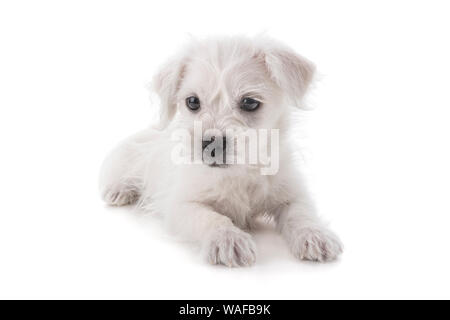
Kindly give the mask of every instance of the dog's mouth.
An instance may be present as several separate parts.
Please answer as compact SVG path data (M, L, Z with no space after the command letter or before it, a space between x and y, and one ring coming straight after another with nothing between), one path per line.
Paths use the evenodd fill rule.
M216 168L227 168L228 166L228 164L218 164L215 162L211 164L208 164L209 167Z

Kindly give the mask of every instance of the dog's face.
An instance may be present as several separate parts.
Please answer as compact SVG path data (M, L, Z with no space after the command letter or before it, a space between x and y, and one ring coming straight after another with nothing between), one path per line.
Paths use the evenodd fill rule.
M274 84L267 72L261 59L245 54L241 56L233 57L231 52L216 52L212 53L205 50L200 50L185 67L183 78L176 96L177 104L177 125L191 127L194 121L201 121L204 130L214 128L224 132L228 129L263 128L272 128L276 126L276 121L282 112L281 107L276 108L275 106L281 106L281 96L280 91ZM221 58L220 54L224 54Z
M203 133L213 129L225 136L228 129L243 133L249 129L282 129L284 119L288 115L287 106L289 102L298 106L313 76L314 67L310 62L274 41L266 39L227 38L193 42L187 49L167 63L155 77L154 85L162 101L161 118L161 125L187 129L193 132L195 123L201 123Z

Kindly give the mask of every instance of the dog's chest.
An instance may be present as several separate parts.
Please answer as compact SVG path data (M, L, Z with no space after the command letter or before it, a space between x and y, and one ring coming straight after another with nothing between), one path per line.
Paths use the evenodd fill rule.
M227 216L237 225L241 227L248 227L253 217L266 212L272 209L276 206L273 195L273 179L267 176L247 174L243 175L225 176L218 179L205 191L204 196L207 204L213 207L215 211Z

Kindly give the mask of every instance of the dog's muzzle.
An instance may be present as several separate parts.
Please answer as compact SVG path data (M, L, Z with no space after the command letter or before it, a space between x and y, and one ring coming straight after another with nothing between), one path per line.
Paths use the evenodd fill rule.
M204 137L202 140L202 159L204 163L210 166L215 167L226 167L226 137L218 136L212 136L208 137Z

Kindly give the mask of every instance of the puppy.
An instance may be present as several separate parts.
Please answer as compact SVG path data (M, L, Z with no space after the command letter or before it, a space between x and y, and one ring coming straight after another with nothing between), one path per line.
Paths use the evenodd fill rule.
M106 158L101 171L100 183L101 195L106 203L117 206L135 203L145 210L161 213L169 230L185 238L198 242L207 261L232 267L253 265L256 257L256 247L248 231L254 224L255 219L262 215L272 218L293 254L300 259L324 262L335 259L342 251L342 246L337 236L325 227L317 215L292 158L291 145L288 140L292 107L301 106L302 99L312 80L315 68L311 62L274 40L265 38L230 37L194 41L164 65L154 78L153 86L161 101L160 121L157 126L136 134L124 141ZM250 147L249 141L256 136L257 143Z

